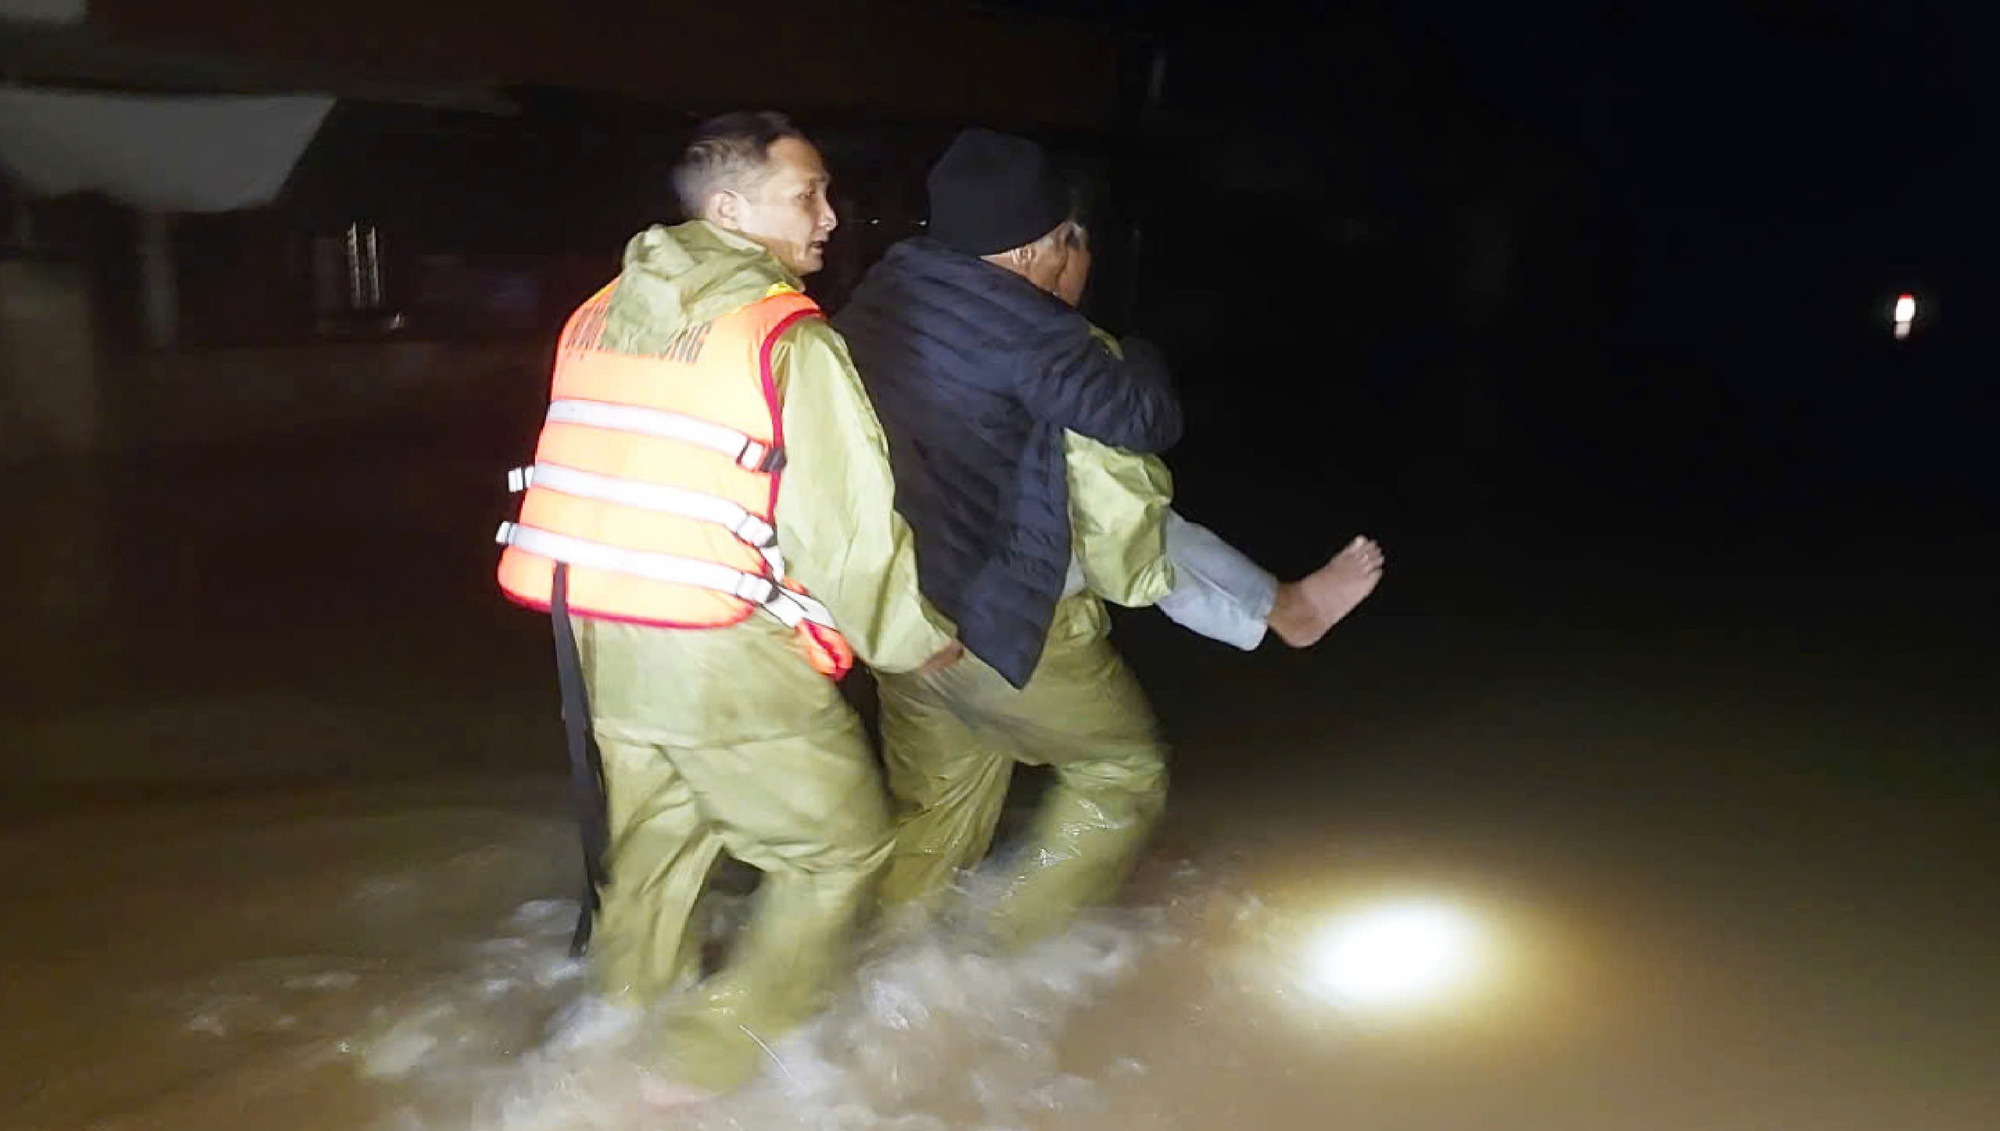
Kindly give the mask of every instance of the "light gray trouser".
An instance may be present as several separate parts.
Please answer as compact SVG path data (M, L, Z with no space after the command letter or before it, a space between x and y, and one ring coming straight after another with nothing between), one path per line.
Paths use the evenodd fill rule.
M1156 604L1170 619L1193 632L1249 652L1261 643L1278 588L1277 578L1207 528L1184 520L1176 511L1168 511L1165 529L1167 555L1175 571L1175 587Z

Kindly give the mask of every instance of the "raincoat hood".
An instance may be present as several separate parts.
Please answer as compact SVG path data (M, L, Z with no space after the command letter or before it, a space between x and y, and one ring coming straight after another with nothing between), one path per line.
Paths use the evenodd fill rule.
M803 283L756 242L701 219L670 227L656 225L634 236L625 247L622 275L607 309L603 342L607 348L628 353L658 353L678 332L763 299L775 285L803 291Z

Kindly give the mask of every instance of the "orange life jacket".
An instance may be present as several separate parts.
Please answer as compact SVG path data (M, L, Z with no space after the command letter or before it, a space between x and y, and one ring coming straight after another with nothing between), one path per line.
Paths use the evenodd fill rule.
M784 458L781 409L771 370L771 350L786 328L801 318L821 316L812 299L779 285L766 298L681 332L657 355L620 354L600 347L604 318L615 280L573 314L560 339L549 408L533 465L510 473L511 488L525 492L518 520L500 528L499 586L511 600L536 609L549 608L556 563L567 563L567 606L575 615L671 628L702 629L738 624L760 609L796 630L799 647L817 670L837 680L852 667L853 653L825 608L787 577L773 522Z

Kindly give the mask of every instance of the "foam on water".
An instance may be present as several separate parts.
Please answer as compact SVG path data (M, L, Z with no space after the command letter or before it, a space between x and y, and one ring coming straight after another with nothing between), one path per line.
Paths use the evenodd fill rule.
M996 959L960 948L934 934L911 937L864 965L854 986L826 1016L775 1051L781 1069L736 1102L735 1125L764 1127L847 1128L1012 1127L1046 1113L1089 1110L1098 1098L1095 1082L1062 1070L1062 1034L1069 1017L1135 969L1150 945L1163 939L1156 922L1099 918L1017 956Z
M1162 915L1100 914L1027 951L1002 958L982 954L937 929L908 929L872 943L859 970L820 1019L771 1046L769 1070L751 1086L715 1104L663 1111L645 1099L650 1064L638 1052L649 1018L590 995L582 963L566 955L575 904L542 900L517 908L496 935L461 947L454 960L417 979L388 978L382 970L293 962L239 971L187 1013L188 1028L220 1037L269 1038L280 1030L348 1063L359 1085L381 1093L385 1127L400 1131L569 1131L666 1128L826 1131L941 1131L956 1127L1008 1131L1102 1108L1101 1083L1065 1070L1061 1051L1065 1026L1078 1011L1127 977L1167 936ZM1144 1066L1126 1059L1099 1074L1131 1076ZM740 904L711 909L718 926L738 916Z

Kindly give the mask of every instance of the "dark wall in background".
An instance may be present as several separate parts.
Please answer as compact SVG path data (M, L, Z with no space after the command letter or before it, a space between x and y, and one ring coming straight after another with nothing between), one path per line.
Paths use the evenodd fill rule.
M149 45L251 54L288 61L333 64L370 76L456 82L560 86L680 104L704 113L747 105L975 117L1017 124L1104 126L1126 113L1121 59L1127 38L1102 27L979 10L971 5L865 0L794 0L777 7L624 0L578 0L560 5L506 5L467 0L346 0L342 3L259 4L238 0L99 0L91 5L92 22L122 40Z

